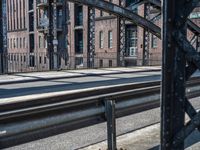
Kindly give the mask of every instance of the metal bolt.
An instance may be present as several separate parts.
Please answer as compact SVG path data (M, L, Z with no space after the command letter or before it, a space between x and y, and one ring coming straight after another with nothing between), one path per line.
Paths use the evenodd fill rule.
M169 147L169 143L168 144L167 142L166 147Z

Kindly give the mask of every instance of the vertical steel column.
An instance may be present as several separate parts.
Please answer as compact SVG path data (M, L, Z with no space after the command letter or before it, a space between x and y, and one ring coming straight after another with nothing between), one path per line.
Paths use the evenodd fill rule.
M172 0L163 0L163 31L162 33L163 49L162 84L162 93L161 112L162 110L161 119L161 150L184 150L184 141L181 141L178 145L174 146L177 143L174 143L173 139L180 130L184 127L185 115L185 72L186 60L184 54L175 41L174 36L175 31L179 30L186 36L186 27L185 22L183 25L179 22L181 17L181 8L183 8L185 0L180 0L176 1Z
M200 35L197 35L196 44L196 49L199 53L200 49Z
M53 5L53 0L49 0L48 2L49 2L48 12L49 24L49 28L47 36L47 44L48 42L47 47L49 55L49 69L52 70L54 69L54 63L53 50L54 52L53 47L53 7L52 3Z
M115 101L113 100L105 100L105 109L107 121L107 129L108 145L108 150L115 150L117 149L116 140L116 127L115 112Z
M125 42L126 34L126 28L125 30L126 26L125 23L125 19L121 18L119 18L119 66L125 66L125 54L126 46ZM126 0L120 0L120 6L125 7L126 7Z
M53 69L58 69L58 46L57 31L57 0L54 0L53 3L53 21L52 19L53 23Z
M94 63L95 47L95 8L89 8L88 11L88 30L89 34L88 41L88 51L89 49L88 54L89 58L88 63L88 67L90 68L94 68Z
M144 66L149 65L149 55L150 43L149 45L150 39L150 32L146 29L144 29L143 34L143 60L142 65ZM150 5L149 3L145 3L144 6L144 18L148 20L150 20Z
M0 5L0 15L1 19L0 24L0 48L1 46L0 53L0 74L3 73L7 73L8 69L7 64L7 9L6 4L7 6L6 0L1 0Z

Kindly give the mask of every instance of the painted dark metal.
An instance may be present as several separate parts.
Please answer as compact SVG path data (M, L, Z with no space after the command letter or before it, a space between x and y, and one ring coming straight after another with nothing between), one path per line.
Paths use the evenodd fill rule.
M53 46L54 48L53 43L53 7L52 3L53 5L53 0L49 0L48 3L49 3L48 6L49 4L48 9L48 13L49 23L49 27L47 35L47 47L49 55L49 69L52 70L54 69L54 53L53 53L54 51Z
M0 53L0 74L7 73L7 54L6 56L7 52L7 6L6 6L7 4L6 0L1 0L0 3L0 48L1 46Z
M148 29L144 29L143 34L143 39L144 37L143 42L143 63L142 61L143 65L144 66L149 65L149 60L150 54L149 49L150 51L150 33ZM145 3L144 6L144 18L148 20L150 20L150 7L151 7L149 3Z
M125 65L125 58L126 44L125 45L126 41L126 28L125 19L121 17L117 18L119 19L119 24L118 22L119 30L119 41L118 39L119 45L119 63L120 61L119 66L120 66L124 67ZM120 0L120 2L119 2L121 7L125 8L126 6L126 0Z
M89 68L94 68L94 64L95 48L95 9L93 8L89 8L88 11L88 33L89 31L88 36L88 51L89 49L88 54L89 58L88 63Z
M107 138L108 144L108 149L111 150L115 150L117 149L116 138L116 125L115 110L115 101L113 100L105 100L105 108L107 123L107 134L108 140Z
M163 67L162 76L162 96L161 113L162 111L161 118L161 150L184 150L184 141L182 141L176 145L174 145L172 138L184 127L185 115L185 71L186 61L185 56L177 43L175 42L173 33L177 30L181 31L185 37L186 35L186 24L176 24L177 18L181 13L181 9L176 9L184 7L184 0L177 1L171 0L163 0L163 5L162 3L163 9L163 30L162 34L163 50L163 62L162 69Z
M161 31L160 27L159 27L151 22L147 20L133 12L127 9L120 6L106 1L100 0L67 0L67 1L76 3L80 3L84 5L87 5L91 7L95 7L96 8L113 14L124 18L132 22L137 25L142 27L146 29L149 29L150 32L160 38L161 36Z
M187 25L188 29L189 29L196 35L200 35L200 27L189 19L187 19Z

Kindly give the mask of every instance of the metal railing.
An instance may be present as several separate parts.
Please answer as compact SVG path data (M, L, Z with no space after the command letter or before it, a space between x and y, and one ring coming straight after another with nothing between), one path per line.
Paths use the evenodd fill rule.
M3 148L12 146L42 138L77 129L107 121L108 133L108 147L116 147L116 136L115 119L121 117L153 108L159 107L160 99L160 81L155 81L153 82L147 82L135 84L127 84L95 88L75 91L70 93L66 92L43 94L39 96L23 97L16 97L14 101L2 100L0 102L0 107L2 108L0 112L0 122L2 123L0 131L0 148ZM200 77L195 77L187 83L188 90L186 91L189 98L200 96L199 92L200 86L199 87Z
M60 53L53 53L39 52L37 53L14 53L0 54L0 62L2 61L6 61L6 68L5 66L3 67L8 69L6 69L6 73L13 73L30 72L49 71L49 63L50 57L51 55L55 56L56 60L55 70L76 69L85 69L89 68L88 65L90 57L85 56L85 54L77 54L74 56L68 56L70 55L64 52ZM94 68L101 68L118 67L119 65L117 54L113 52L114 53L96 53L94 57ZM125 67L134 66L142 66L142 59L140 59L136 57L126 56L125 59ZM149 59L148 65L151 66L156 66L161 65L162 60L156 59Z

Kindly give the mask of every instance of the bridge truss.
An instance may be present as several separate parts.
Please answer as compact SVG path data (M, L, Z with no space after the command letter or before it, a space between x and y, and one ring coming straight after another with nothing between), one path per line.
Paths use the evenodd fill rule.
M162 3L163 8L161 10L161 1L157 0L139 0L127 7L123 6L122 1L119 6L102 0L95 1L91 0L67 0L71 2L79 3L111 13L120 17L120 37L120 41L123 41L123 24L125 19L130 21L144 28L144 41L143 64L147 64L148 60L148 49L149 33L151 33L162 39L163 43L163 55L162 88L162 103L161 107L162 111L161 130L161 150L171 150L184 149L184 139L194 131L200 124L200 113L197 112L186 97L185 92L185 84L196 70L200 68L200 55L187 39L187 28L191 30L197 38L196 37L197 43L200 32L200 28L187 18L192 11L192 10L199 5L199 0L188 0L190 1L182 0L178 1L168 0L163 0ZM116 138L114 138L110 135L115 135L115 123L113 117L115 115L108 115L108 133L110 133L108 137L108 145L109 149L116 149ZM162 11L163 19L162 34L160 28L153 23L155 18L150 18L149 16L151 5L158 10L158 16L160 16ZM141 5L141 4L145 4L145 13L144 17L139 16L131 10ZM113 114L113 109L114 105L112 101L109 101L106 106L108 106L110 114ZM123 42L119 42L122 44L120 47L120 59L123 62ZM185 125L185 112L190 116L191 120ZM176 9L178 8L184 8L182 9Z
M67 0L67 1L81 4L89 6L89 35L90 39L89 46L90 53L89 54L90 58L89 63L91 67L93 66L94 56L94 37L95 26L94 21L95 17L95 13L94 9L99 9L108 12L117 16L120 18L120 39L122 45L120 47L120 60L123 61L124 53L123 41L124 31L124 20L128 20L141 27L144 28L144 33L145 39L148 39L149 32L162 39L163 44L162 85L162 99L161 108L162 112L161 119L161 150L180 150L184 149L184 141L194 130L200 126L200 112L196 111L187 98L185 93L186 87L185 88L186 83L197 69L200 69L200 55L188 40L187 37L187 28L191 30L197 38L196 39L199 46L200 27L196 25L190 20L188 18L189 15L195 7L199 6L199 0L180 0L176 1L172 0L163 0L162 2L158 0L138 0L126 7L123 1L118 5L102 0ZM109 150L116 150L115 111L115 105L114 101L109 99L109 100L105 102L108 126L108 144ZM1 41L4 51L6 51L6 0L1 0ZM158 10L158 16L162 14L163 24L161 33L161 28L154 24L155 17L151 18L148 16L149 10L152 6ZM145 16L143 17L133 12L132 10L145 3ZM144 49L144 65L148 60L148 42ZM185 112L191 118L190 121L185 124ZM1 61L1 71L3 69Z
M4 59L7 58L3 56L4 54L7 50L7 16L5 15L7 15L6 11L7 13L6 6L6 0L2 0L0 3L0 9L1 7L0 12L0 48L1 46L0 53L0 74L6 72L7 61Z

